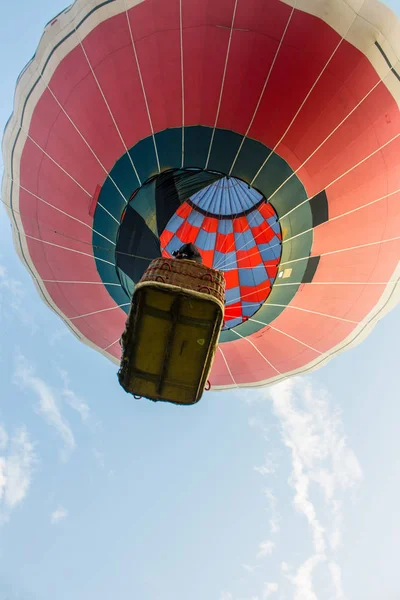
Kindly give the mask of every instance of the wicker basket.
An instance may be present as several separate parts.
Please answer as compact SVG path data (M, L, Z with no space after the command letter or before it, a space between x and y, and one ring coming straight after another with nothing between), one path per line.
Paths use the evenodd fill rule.
M154 259L144 274L139 284L140 285L145 282L159 282L202 293L209 294L224 305L225 297L225 280L222 272L210 268L190 260L181 259L181 260L162 258Z
M223 274L193 261L159 258L152 262L135 288L130 312L121 342L123 352L118 380L126 391L136 396L143 396L155 401L160 400L181 404L193 404L201 398L213 361L223 320L225 280Z

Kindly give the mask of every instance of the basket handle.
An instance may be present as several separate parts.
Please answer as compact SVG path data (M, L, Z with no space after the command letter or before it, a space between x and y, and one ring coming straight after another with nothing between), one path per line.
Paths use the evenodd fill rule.
M160 266L160 270L169 270L167 271L171 272L172 268L170 263L165 262Z

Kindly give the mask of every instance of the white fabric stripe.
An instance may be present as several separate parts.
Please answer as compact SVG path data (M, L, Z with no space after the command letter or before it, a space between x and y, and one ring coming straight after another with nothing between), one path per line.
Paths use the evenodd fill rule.
M369 202L365 204L343 213L334 217L329 217L329 222L331 222L343 217L351 214L368 207L376 203L386 199L396 194L400 193L400 187L399 189L384 195L379 198ZM316 227L319 227L324 224L322 222L321 224Z
M400 188L396 190L358 207L349 211L343 213L334 217L330 218L328 222L330 222L349 215L363 209L392 196L400 192ZM287 239L282 240L281 244L273 244L270 248L278 247L280 245L286 243L286 242L302 235L313 230L314 229L309 229ZM287 264L301 260L309 257L302 257L304 258L294 259L294 260L281 263L281 265ZM238 264L242 259L238 260L240 261L227 263L224 265L228 267L232 265ZM281 217L282 220L297 208L296 207ZM315 229L316 229L326 223L320 223ZM253 253L248 256L253 256L257 254L257 252ZM224 271L234 270L236 269L224 269ZM254 240L256 240L260 234L255 236ZM238 249L242 250L247 244ZM300 206L311 199L310 199L297 206ZM262 264L257 266L263 266Z
M294 285L298 286L302 285L350 285L361 285L363 286L368 285L372 285L387 286L391 284L396 284L398 281L389 281L387 282L366 282L368 283L362 282L310 282L303 284L303 282L295 282L282 284L278 284L274 283L273 287L280 287ZM229 305L230 306L247 297L252 296L254 292L250 292L250 293L237 297L225 303L225 308L229 310ZM254 303L253 306L258 306L262 307L267 306L283 306L288 307L288 305L282 305L269 303L268 298L262 303ZM323 315L328 317L331 315ZM321 313L314 313L317 314L323 314Z
M112 112L99 81L90 62L89 58L87 54L82 41L79 36L76 27L75 32L78 38L80 46L86 59L88 65L95 81L97 86L106 106L113 123L130 162L136 177L140 181L139 175L133 162L124 139Z
M271 65L265 81L259 98L251 120L239 147L228 174L231 175L240 153L244 143L247 137L252 126L256 116L272 72L274 66L285 37L295 9L296 4L296 0L293 6L281 38Z
M120 341L120 338L119 338L107 346L102 350L106 351L110 349L110 348Z
M236 266L240 263L249 258L258 254L259 253L258 248L257 250L248 254L247 256L237 260L224 263L224 271L227 270L236 270ZM273 244L269 246L270 249L281 246L282 242L281 243ZM237 249L236 248L236 253L244 249L247 244L245 244L245 245ZM226 269L226 267L231 267L229 266L234 265L234 269ZM256 240L259 236L262 232L259 232L261 233L257 235L252 239Z
M252 318L249 318L248 321L249 321L260 324L266 326L279 333L287 337L304 346L318 354L322 355L322 352L291 335L271 325L272 324L262 322Z
M97 206L100 206L115 222L119 225L120 225L120 221L99 202L97 202Z
M42 279L43 283L67 284L86 285L93 285L110 286L121 287L121 284L117 283L108 283L101 281L90 281L68 280L58 280Z
M371 283L345 282L328 282L326 283L322 282L322 284L329 285L334 285L337 283L340 285L375 285L386 286L396 282L388 281L390 282L378 283ZM225 309L229 311L229 307L243 299L247 297L252 296L254 292L252 292L235 298L225 303ZM270 303L268 301L268 297L264 302L257 303L253 303L253 306L257 306L264 307L264 306L289 307L288 305L282 305ZM284 286L295 285L299 286L302 285L302 282L293 282L295 283L279 284L274 284L273 288L274 287L279 287ZM304 285L318 284L318 282L311 282ZM331 315L322 315L328 317ZM346 319L340 319L342 320L349 321ZM324 314L322 313L314 313L317 314Z
M26 137L30 139L38 149L62 171L85 193L89 196L88 197L92 198L92 194L85 189L73 176L69 173L54 159L28 134L30 133L25 132L21 126L21 130L26 136Z
M245 298L253 295L254 293L255 292L250 292L250 293L242 295L233 299L228 302L225 303L225 308L229 308L229 306ZM269 290L271 286L266 285L270 282L265 282L266 286L266 289L258 290L261 292L267 291L268 288ZM258 305L260 304L259 302Z
M87 317L117 309L125 306L129 306L131 304L129 303L123 303L125 304L117 305L104 309L102 309L73 317L70 317L69 320L72 321Z
M32 236L25 233L25 237L41 243L62 249L68 251L76 253L90 258L94 260L98 260L105 263L109 264L115 267L115 264L111 262L101 258L93 256L93 254L84 253L84 252L74 249L66 247L44 240L43 239Z
M320 357L298 368L279 376L255 382L247 382L239 387L260 387L267 384L271 385L288 377L311 372L324 365L336 355L342 353L345 349L355 347L366 338L380 319L397 305L400 297L400 262L393 274L393 280L396 279L394 287L389 287L385 289L378 303L347 337L340 342L333 348L326 352ZM214 390L224 390L232 388L226 385L220 386L214 386Z
M57 104L83 141L105 173L107 178L109 178L117 190L124 200L127 205L128 201L125 197L123 193L120 189L117 184L101 161L84 136L61 104L56 96L51 89L42 76L42 78L47 88L56 102ZM136 172L140 186L141 184L140 178Z
M263 307L277 307L287 309L299 310L300 311L312 314L345 322L355 324L359 323L356 321L337 316L319 312L308 309L298 307L290 304L288 305L269 303L268 300L264 303Z
M288 261L282 262L278 265L281 266L282 266L298 262L305 260L308 260L310 257L310 255L305 256L300 258L294 259Z
M256 217L258 211L256 210L253 215L251 219L249 220L248 221L249 228L252 229L252 225ZM234 245L233 243L228 251L228 252L234 248L240 237L243 233L242 231L235 240ZM248 244L246 243L241 247L237 249L236 248L236 252L242 250ZM261 232L254 237L253 235L254 242L262 232ZM276 244L272 246L270 247L272 248L277 246L277 244ZM279 221L281 220L277 219L277 223L281 222ZM232 263L227 263L227 266L231 264L234 264ZM222 264L222 261L219 263Z
M396 236L398 237L390 238L385 240L381 240L347 248L344 248L323 253L320 254L320 256L325 256L342 252L357 250L357 249L371 246L378 245L382 243L388 243L399 240L400 236ZM307 256L296 259L293 260L280 263L281 266L304 260L308 260L311 256Z
M378 42L392 64L399 70L400 46L400 23L397 15L384 4L375 0L337 0L328 7L322 0L299 0L299 9L316 17L327 23L331 27L341 36L345 32L347 22L355 14L357 20L346 38L347 42L357 48L368 60L376 72L383 78L387 64L374 42ZM385 81L385 85L400 107L400 89L396 77L392 77ZM281 0L290 6L292 0Z
M380 240L373 242L362 244L355 246L331 251L323 253L322 252L320 256L325 256L342 252L350 251L355 250L361 248L368 247L385 243L389 243L400 239L400 235L396 237L383 240Z
M240 334L239 334L235 329L229 330L240 338L246 340L256 351L271 368L279 375L281 374L279 370L275 367L272 364L262 353L249 338L245 337Z
M156 142L154 130L151 116L148 102L141 70L137 53L136 46L133 36L132 30L127 7L126 0L124 0L126 17L128 25L131 41L137 67L144 99L150 126L153 142L157 163L159 173L161 171L160 166L158 151Z
M364 286L385 286L395 282L390 281L384 282L367 282L349 281L345 282L339 281L326 282L322 281L312 281L306 283L307 286L312 285L344 285L349 286L353 285ZM286 283L274 283L274 287L282 287L286 286L295 285L299 286L303 284L303 282L288 282Z
M331 218L328 222L330 222L346 216L353 213L368 207L376 203L396 194L400 192L400 189L398 189L385 195L366 204ZM302 232L284 240L282 240L281 244L274 244L270 246L271 249L287 242L293 239L313 230L314 229L309 229ZM319 194L315 194L315 196L310 197L287 213L281 217L279 221L283 220L286 217L293 212L298 208ZM304 257L281 263L281 265L299 261L310 257L306 256L308 257ZM237 265L242 259L238 261L233 261L226 263L226 267L233 265ZM259 252L257 251L249 254L248 256L254 256ZM238 251L242 250L248 244L246 244L238 249ZM316 227L320 227L326 224L325 221ZM253 240L256 240L262 232L255 236ZM321 256L325 254L323 253Z
M36 147L63 172L86 194L92 199L94 197L84 187L53 158L27 133L21 127L21 131L25 134L27 138L29 138ZM101 207L115 222L119 224L119 221L99 202L96 204Z
M267 157L264 162L259 169L253 179L250 185L252 185L255 180L258 176L278 147L282 142L291 128L302 109L313 91L323 75L337 51L340 47L344 39L353 25L356 19L356 15L353 20L350 24L346 32L337 45L324 66L320 73L298 109L285 131L270 153ZM334 134L334 130L330 135ZM312 154L309 158L311 158Z
M227 369L230 376L232 380L234 385L238 388L239 388L239 386L236 382L231 370L228 364L227 360L223 351L220 344L219 344L218 349L221 354Z
M235 1L228 42L224 68L219 98L215 120L210 142L206 163L204 168L207 169L209 162L216 129L218 121L222 100L227 69L232 38L233 34L234 23L237 9L238 0Z
M86 223L55 206L45 200L29 190L17 182L12 180L14 184L23 190L51 208L59 212L69 218L79 223L97 234L110 243L114 246L117 244L102 234ZM43 228L52 232L77 241L81 243L87 243L83 241L73 238L62 233L44 226L40 222L36 222L39 228ZM14 209L12 209L9 205L5 205L11 210L20 215L22 214Z
M387 146L396 140L400 135L398 132L396 135L386 142L381 146L372 152L352 167L337 177L327 185L323 188L326 190L332 186L335 183L350 173L355 169L364 163ZM316 150L304 161L304 163L295 171L273 192L270 197L271 198L300 170L310 159L313 154L315 154ZM308 198L290 210L286 214L281 217L281 219L289 215L298 208L307 202L308 202L312 199ZM318 146L317 150L324 144L326 140L319 146ZM311 197L314 198L319 194L315 194ZM319 193L323 190L321 190L317 193Z

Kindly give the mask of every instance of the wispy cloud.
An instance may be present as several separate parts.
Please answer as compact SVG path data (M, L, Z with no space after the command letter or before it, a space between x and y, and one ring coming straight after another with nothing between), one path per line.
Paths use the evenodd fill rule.
M64 327L56 329L56 330L52 332L48 338L48 341L49 345L53 347L59 344L63 338L64 339L68 334L68 330L64 325Z
M37 330L37 325L35 324L31 313L27 311L25 302L26 298L26 293L22 282L10 276L6 268L2 265L0 265L0 320L3 316L7 317L10 309L23 325L27 325L33 332Z
M313 572L318 565L325 561L325 555L316 553L303 562L297 570L296 574L293 576L288 576L288 578L293 584L295 588L294 596L295 600L319 600L313 588Z
M233 600L233 595L229 592L221 592L219 600Z
M103 470L105 467L105 457L104 453L95 448L92 449L93 456L97 465L100 470Z
M286 573L291 569L286 561L282 561L280 565L280 568L281 572L285 574Z
M262 558L271 555L274 549L275 545L275 543L271 540L268 540L261 542L259 546L259 550L257 554L257 558Z
M8 435L3 425L0 424L0 450L4 450L6 447L8 443Z
M264 491L265 496L268 502L270 514L271 514L269 521L271 535L274 535L280 532L280 524L281 518L277 510L277 499L270 488L266 488Z
M327 561L340 544L343 496L344 492L359 483L362 477L362 470L354 453L348 445L344 433L339 411L332 407L326 391L314 387L305 380L290 379L270 388L266 393L272 402L274 411L280 423L282 441L290 452L292 467L290 483L294 490L294 505L297 511L306 518L311 532L313 545L313 554L302 563L295 574L289 578L294 585L294 600L317 600L313 587L313 573L317 566ZM318 516L317 508L310 498L310 488L314 485L324 493L325 509L329 509L329 518ZM343 598L339 565L332 560L330 568L330 573L336 600Z
M265 600L269 598L278 591L279 587L278 583L273 582L269 582L264 585L263 597Z
M331 574L331 578L333 585L335 594L337 600L344 600L344 594L342 586L342 581L341 568L337 563L333 561L329 563L329 569Z
M270 488L266 488L264 491L264 494L268 501L269 505L271 509L275 509L277 504L277 499L273 492Z
M10 438L6 432L4 427L0 426L3 432L0 462L0 523L6 522L9 518L11 511L19 505L25 497L31 484L33 471L37 460L33 444L25 427L21 428L16 431L14 435Z
M242 568L248 572L249 573L254 573L256 569L254 566L247 564L242 564Z
M363 476L361 467L355 454L349 446L345 435L340 412L334 405L326 390L318 388L306 378L292 378L258 392L251 391L252 400L249 404L259 415L249 419L249 425L262 434L268 445L268 450L263 464L253 468L262 475L269 476L270 486L263 491L268 504L270 534L268 539L260 544L257 559L278 553L274 543L274 536L286 525L278 509L279 503L272 487L277 480L274 475L278 469L287 469L287 458L289 458L289 474L288 482L293 491L292 503L296 511L306 522L310 533L312 550L294 567L280 557L279 582L265 584L263 592L257 596L263 600L279 591L283 597L287 597L286 590L289 583L294 587L288 594L295 600L319 600L314 587L315 569L323 569L324 580L330 582L330 597L334 600L345 600L340 566L337 559L337 552L342 542L343 510L348 493L359 484ZM272 423L269 414L266 426L260 415L260 408L265 400L269 402L277 422ZM277 435L287 452L282 465L280 459L282 454L276 450ZM287 506L287 495L283 504ZM274 451L269 450L275 444Z
M279 520L275 518L271 518L269 521L270 528L271 534L275 534L279 533L280 529L280 524Z
M56 510L51 513L51 515L50 520L52 525L56 524L63 520L67 518L68 514L68 510L63 507L64 506L59 506Z
M273 475L276 471L278 467L277 461L273 452L269 452L265 457L263 465L254 467L254 470L262 475Z
M62 397L70 407L74 410L78 412L81 418L84 422L88 420L90 415L90 409L86 402L79 397L70 387L70 383L68 375L65 370L59 370L60 374L64 384L64 386L61 392Z
M37 412L43 416L47 423L55 429L59 437L63 440L64 448L61 454L62 460L67 460L72 451L76 448L75 439L68 421L62 414L57 399L56 394L48 384L42 379L37 376L32 365L29 365L26 359L20 355L17 360L15 372L15 381L23 388L31 391L35 393L39 400L37 408Z

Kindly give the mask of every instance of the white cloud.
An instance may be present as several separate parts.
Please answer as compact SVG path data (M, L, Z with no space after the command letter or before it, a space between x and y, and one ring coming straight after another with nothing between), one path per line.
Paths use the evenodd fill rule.
M4 493L5 487L7 482L6 469L7 465L6 460L4 457L0 456L0 501L2 500Z
M82 420L83 421L87 421L90 414L90 410L87 404L78 397L72 390L68 389L62 390L62 395L63 399L67 402L72 409L78 412Z
M263 465L254 467L254 470L262 475L271 475L275 473L278 467L278 465L272 452L271 452L266 455Z
M8 310L10 307L13 312L23 324L29 326L33 333L37 328L30 312L26 310L25 298L26 294L22 282L19 281L9 276L6 268L2 265L0 265L0 318L3 316L8 316Z
M274 535L280 531L280 524L281 518L277 510L277 499L270 488L264 489L264 494L267 499L271 516L269 522L271 534Z
M270 540L266 540L266 541L261 542L259 546L259 550L257 556L257 558L262 558L266 556L270 556L274 550L275 544L274 542Z
M8 443L8 435L4 427L0 423L0 450L4 450L6 447Z
M282 561L280 565L280 569L282 573L288 573L290 570L290 568L287 562L283 561Z
M90 409L88 405L74 392L70 388L70 384L69 380L68 375L64 370L60 370L60 374L63 380L64 386L61 392L62 397L72 409L78 412L83 422L84 421L88 421L90 414Z
M266 430L265 426L263 422L260 418L256 417L251 417L248 419L248 423L250 427L261 430L261 431L265 432Z
M15 381L24 388L32 391L39 397L39 404L37 410L55 430L64 443L64 449L61 455L63 460L67 460L70 454L75 449L75 439L67 419L62 416L55 393L47 383L42 379L36 376L35 372L32 366L28 364L26 360L23 356L19 356L17 362L15 373Z
M332 523L332 528L329 534L329 541L331 548L334 552L338 550L342 543L342 520L343 522L342 513L342 502L340 499L339 501L333 500L332 503L332 516L333 514Z
M4 496L5 502L8 507L13 508L23 500L31 483L33 467L36 461L33 445L25 428L17 431L11 441L10 450L7 460L6 475L6 483Z
M246 564L242 564L242 568L248 572L250 573L254 573L255 571L255 567L251 565Z
M342 579L341 568L337 563L333 561L329 563L329 568L331 576L333 588L334 588L335 598L338 600L344 600L344 595L342 585Z
M327 560L330 550L336 550L340 543L342 515L343 493L358 484L362 478L362 470L354 453L348 445L344 433L339 411L331 406L327 393L323 390L317 390L304 380L290 379L271 387L266 393L272 401L274 411L280 422L282 441L290 452L292 465L291 477L289 481L294 490L294 505L297 511L306 518L311 532L313 544L313 554L302 563L294 576L289 577L295 587L294 596L295 600L316 600L316 595L313 589L313 573L316 568ZM310 498L310 489L314 485L323 493L325 506L328 510L330 518L326 519L324 510L319 517L317 508ZM336 600L343 599L338 568L330 567L332 580L335 586Z
M318 600L313 588L313 571L319 564L325 560L324 555L319 554L315 554L307 559L298 569L294 577L290 577L295 587L294 600Z
M277 499L270 488L267 488L264 490L264 494L268 501L271 508L275 508L277 504Z
M268 428L259 416L249 418L249 426L267 439L269 434L277 434L288 453L281 462L281 453L276 451L276 439L267 441L268 450L263 464L254 468L260 475L269 476L268 485L278 483L276 477L271 477L279 466L282 471L287 468L287 456L289 460L289 472L288 483L293 492L292 503L300 521L305 521L310 535L301 537L303 547L311 546L302 557L297 547L289 563L277 554L281 547L275 548L274 537L286 525L279 510L288 510L287 493L278 500L276 490L269 487L264 490L268 510L269 538L260 544L257 558L269 557L273 553L273 558L278 557L280 566L277 570L276 583L266 583L262 592L256 598L264 600L275 594L295 600L320 600L316 574L318 569L318 581L331 582L330 600L344 600L341 573L336 554L341 544L343 525L343 508L349 493L362 481L362 470L354 451L350 448L345 434L340 411L334 405L325 390L319 389L305 378L293 378L258 392L248 392L252 397L251 407L255 405L259 415L262 401L269 400L277 420L274 425L268 415ZM231 594L219 600L233 600ZM241 565L246 571L251 572L249 565ZM270 560L271 568L275 565L275 560ZM258 565L258 570L264 565L261 561Z
M50 346L55 346L59 344L63 338L65 338L68 334L68 330L65 326L56 330L52 333L50 335L48 338L48 342Z
M269 522L271 534L274 534L279 533L280 529L280 527L279 520L276 518L272 518Z
M271 583L266 583L264 586L263 597L265 600L269 598L271 596L278 591L279 587L278 583L273 582Z
M233 600L233 595L229 592L221 592L219 600Z
M56 524L60 522L62 520L66 519L68 515L68 511L62 506L59 506L56 510L51 513L51 524Z
M7 521L12 510L23 501L31 484L34 467L37 461L33 444L26 429L21 427L10 439L7 433L4 439L6 442L2 449L4 453L0 458L0 522Z
M99 469L103 470L105 467L105 454L99 451L95 448L93 448L92 451L94 458Z

